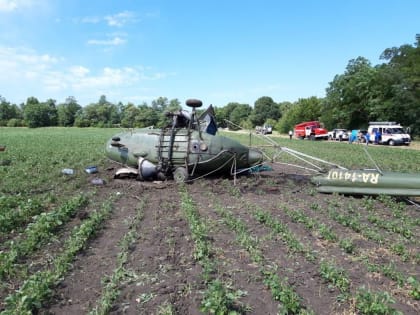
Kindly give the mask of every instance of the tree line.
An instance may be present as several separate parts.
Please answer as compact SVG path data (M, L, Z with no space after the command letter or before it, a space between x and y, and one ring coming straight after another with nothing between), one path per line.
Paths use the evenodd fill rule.
M374 66L364 56L350 60L343 74L336 75L326 88L326 96L322 98L315 97L301 98L294 102L276 102L269 96L262 96L252 105L232 102L220 107L215 107L216 118L219 126L233 129L242 128L251 129L264 124L270 124L279 132L286 133L296 124L303 121L318 120L324 123L326 128L365 129L370 121L396 121L409 128L414 135L420 135L420 36L417 35L415 44L385 49L379 58L385 62ZM72 95L59 105L53 98L41 103L36 97L29 97L26 102L19 105L12 104L0 95L0 126L12 127L25 126L32 128L50 126L98 127L144 127L153 126L160 127L166 124L166 112L182 109L179 99L170 100L165 97L160 97L149 104L144 103L137 105L130 103L124 104L120 102L116 104L109 102L104 94L97 102L82 107Z

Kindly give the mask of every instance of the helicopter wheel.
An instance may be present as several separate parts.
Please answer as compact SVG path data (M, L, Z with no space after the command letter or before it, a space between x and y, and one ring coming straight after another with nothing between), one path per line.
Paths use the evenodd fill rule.
M174 180L178 183L182 183L187 181L189 177L189 175L187 169L183 167L179 167L177 168L176 168L173 174Z

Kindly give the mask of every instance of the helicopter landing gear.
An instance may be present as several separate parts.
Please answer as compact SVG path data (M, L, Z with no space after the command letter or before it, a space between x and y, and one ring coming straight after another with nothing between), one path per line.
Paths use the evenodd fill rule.
M187 181L189 177L189 175L187 169L184 167L177 167L173 173L174 180L178 183L182 183Z

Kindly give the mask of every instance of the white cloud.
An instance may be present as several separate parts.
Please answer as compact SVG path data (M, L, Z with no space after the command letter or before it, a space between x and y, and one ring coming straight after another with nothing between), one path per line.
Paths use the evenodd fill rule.
M83 17L80 21L81 23L96 24L100 22L101 20L101 18L96 16L86 16L88 17Z
M35 73L42 72L46 71L60 60L47 54L36 54L33 50L22 48L0 47L0 72L9 74L1 77L5 80L22 75L27 77L28 73ZM30 77L35 76L31 74Z
M0 0L0 12L10 12L15 10L16 8L17 10L18 5L17 1L9 0Z
M130 11L124 11L119 13L111 15L101 16L87 16L80 18L75 18L73 22L78 23L95 24L105 21L108 26L113 27L122 27L127 24L132 23L136 23L140 20L137 18L135 13Z
M105 66L98 70L81 65L67 65L66 59L46 54L40 54L33 50L20 47L0 47L0 73L7 74L0 76L0 85L2 89L2 94L12 102L18 103L30 96L45 98L51 98L59 100L71 95L88 99L100 94L113 95L121 95L129 98L127 91L138 87L140 82L160 80L170 75L162 72L154 72L150 68L138 66L114 67Z
M89 76L85 75L81 76L77 76L70 79L72 87L77 90L89 88L98 89L110 88L124 85L129 86L134 84L139 81L141 77L140 73L137 69L129 67L119 68L114 68L106 67L98 74Z
M138 20L133 12L128 11L124 11L119 13L112 15L105 16L104 18L109 26L117 27L121 27L128 23L131 23L139 21Z
M105 40L92 39L87 41L87 44L90 45L96 45L111 46L115 46L122 45L126 43L126 40L118 36L111 39Z
M53 92L58 92L66 90L69 88L69 84L67 80L68 76L60 72L55 71L51 71L45 74L42 74L42 80L41 82L43 86L48 93Z
M85 77L90 71L89 69L82 66L72 66L74 67L70 67L69 71L71 75L73 75L75 77Z
M19 9L27 8L38 5L40 4L41 0L0 0L0 12L11 12L15 11Z

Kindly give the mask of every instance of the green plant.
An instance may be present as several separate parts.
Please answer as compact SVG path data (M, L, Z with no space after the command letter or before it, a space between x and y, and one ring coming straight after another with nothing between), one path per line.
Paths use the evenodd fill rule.
M30 314L36 313L44 301L51 295L53 287L58 284L61 277L66 273L70 266L70 264L77 252L81 250L85 245L90 237L100 228L102 223L112 210L110 202L114 197L112 196L109 200L105 201L100 210L93 212L89 219L85 220L83 224L74 228L70 237L65 241L63 252L53 260L53 267L49 270L41 270L29 277L16 292L6 297L5 302L6 302L5 309L2 313L3 315Z
M119 242L119 246L121 249L117 259L117 266L112 275L102 279L102 283L105 284L100 298L97 303L97 305L88 315L103 315L108 314L113 302L119 297L119 288L121 284L131 278L133 272L129 272L125 267L128 257L129 248L137 239L138 235L136 230L144 215L143 211L146 200L144 200L138 205L136 214L134 218L126 223L129 225L129 230Z
M168 301L165 301L163 304L159 305L157 315L171 315L175 314L175 311L172 306Z
M66 202L58 208L48 213L44 212L34 217L34 221L28 225L23 234L24 238L17 239L9 243L9 252L0 252L0 279L4 278L7 274L9 276L16 273L16 267L15 262L20 258L29 254L47 242L50 241L53 236L53 232L57 229L80 209L88 204L88 196L80 194L74 197Z
M355 246L352 239L344 238L339 241L339 245L345 252L349 254L353 254L355 250Z
M369 290L362 287L357 291L356 298L356 307L357 311L361 314L368 315L379 315L398 314L402 314L388 305L395 302L387 292L380 292L374 293Z
M411 276L407 278L407 282L410 286L411 288L409 292L410 295L416 300L420 300L420 283L415 277Z
M323 238L330 241L335 242L338 238L336 234L332 231L332 229L324 224L320 224L319 227L319 232L322 237Z
M209 284L206 291L204 293L204 297L201 303L200 311L208 313L220 315L224 314L233 315L240 314L244 313L244 307L237 301L247 293L240 290L234 290L230 284L224 283L218 279L216 279Z
M342 292L344 293L349 291L350 287L350 281L344 269L336 267L330 262L322 261L320 267L320 275L326 280L331 283L335 286Z
M280 309L280 314L298 314L303 308L301 304L301 299L286 282L288 280L280 281L278 276L275 272L267 269L263 269L262 272L264 276L264 283L271 291L273 298L281 302Z
M287 278L282 282L276 272L277 267L273 268L267 267L265 259L260 248L258 240L250 236L249 230L244 222L240 219L235 217L230 211L219 205L217 205L216 210L222 217L225 224L230 228L238 233L237 238L238 242L249 252L253 261L260 265L261 267L260 271L264 278L264 284L269 288L274 299L281 302L279 306L280 314L296 314L304 310L303 306L301 304L301 299L297 293L287 284ZM258 209L253 212L255 218L260 222L262 222L273 229L277 233L279 233L288 240L288 243L298 244L302 245L295 240L285 224L273 219L267 212Z

